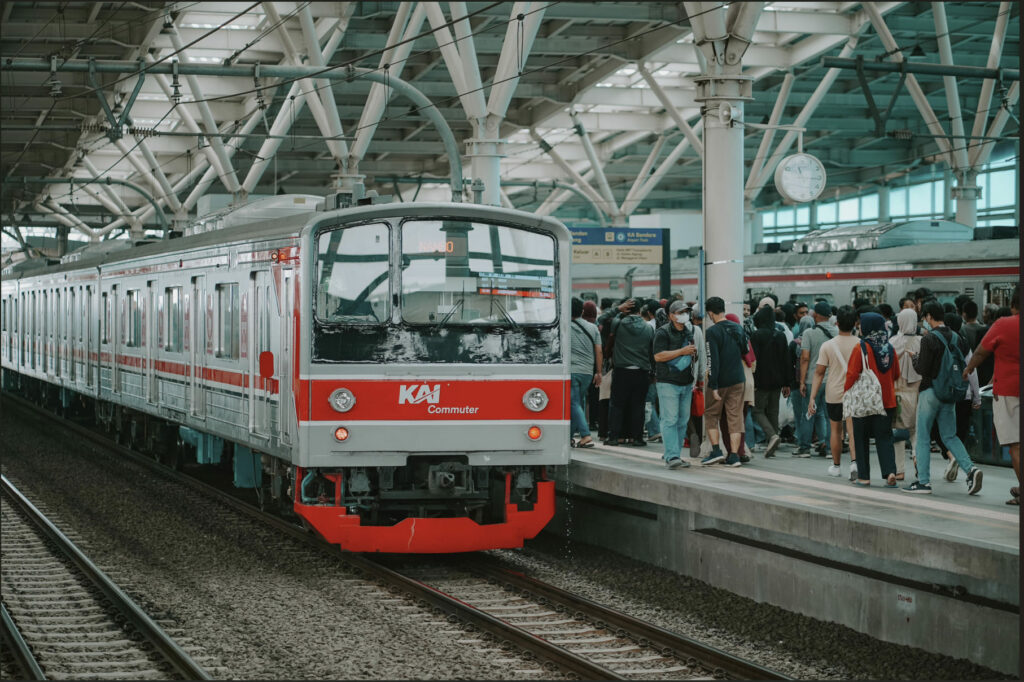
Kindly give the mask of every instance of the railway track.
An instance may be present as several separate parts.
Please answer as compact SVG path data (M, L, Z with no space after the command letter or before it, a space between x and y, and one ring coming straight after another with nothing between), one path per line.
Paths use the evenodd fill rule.
M23 495L5 476L0 479L3 544L0 577L2 581L4 638L27 679L212 679L198 664Z
M60 427L72 431L75 437L127 457L165 477L195 488L240 512L350 564L359 576L379 583L449 617L471 625L504 646L514 646L540 661L548 672L558 671L582 679L791 679L783 675L710 646L637 619L498 565L494 560L460 557L412 565L407 558L397 563L344 552L315 538L305 529L205 483L169 469L82 426L61 420ZM29 403L16 399L18 408L32 411L38 418L57 419Z

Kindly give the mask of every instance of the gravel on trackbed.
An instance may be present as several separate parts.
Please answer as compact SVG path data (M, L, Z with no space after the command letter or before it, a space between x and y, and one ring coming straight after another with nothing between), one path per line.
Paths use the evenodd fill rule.
M38 499L80 541L91 558L123 586L144 609L171 623L216 663L206 665L216 677L239 679L515 679L519 670L537 670L540 666L512 651L500 650L478 631L448 622L446 618L363 580L346 569L342 562L287 539L229 510L214 513L199 494L169 483L132 465L112 464L104 456L91 467L84 457L68 454L76 445L24 425L8 411L0 421L0 442L5 443L2 465L4 474L17 479L29 497ZM482 643L457 643L461 640L483 639Z
M599 548L573 542L544 533L520 551L500 550L490 552L508 565L574 593L755 662L798 679L914 679L947 680L1013 679L963 659L955 659L906 646L883 642L838 624L825 622L743 597L694 579Z

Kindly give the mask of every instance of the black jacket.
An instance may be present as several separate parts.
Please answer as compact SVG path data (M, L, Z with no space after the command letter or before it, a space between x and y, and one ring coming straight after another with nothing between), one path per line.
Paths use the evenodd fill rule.
M913 360L914 369L923 377L919 385L919 393L932 387L933 380L937 377L941 367L941 362L945 347L935 335L940 332L949 344L956 343L966 359L968 351L967 342L958 334L954 333L946 325L938 328L933 328L930 332L922 337L920 352Z
M755 389L764 390L777 390L788 384L789 369L791 365L789 361L786 336L775 328L774 324L769 328L757 328L749 339L756 358L756 364L754 374Z

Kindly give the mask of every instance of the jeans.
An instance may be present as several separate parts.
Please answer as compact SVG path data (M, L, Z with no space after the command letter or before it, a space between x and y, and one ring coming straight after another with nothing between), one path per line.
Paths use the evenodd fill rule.
M919 393L917 409L916 440L914 450L916 454L919 479L920 484L930 484L930 437L932 424L937 423L941 439L965 472L969 472L974 466L962 442L956 435L955 403L944 403L938 400L933 389L930 388Z
M659 410L656 401L659 395L656 389L656 384L649 384L645 401L645 414L646 412L646 404L650 404L651 408L650 417L647 419L646 426L648 437L652 437L661 433L661 425L659 419Z
M609 439L628 439L643 440L645 398L650 382L649 371L641 369L617 369L611 391Z
M754 419L764 432L768 440L777 435L779 430L779 417L780 389L755 389L755 404L753 410Z
M816 412L810 420L806 419L806 415L810 402L810 385L807 389L808 396L804 397L797 391L790 394L793 399L794 416L796 423L796 433L799 448L810 448L814 431L816 430L822 442L827 442L829 437L829 425L826 414L825 399L825 392L820 390L815 405Z
M573 432L578 432L581 439L590 436L590 432L585 414L584 406L589 386L593 383L594 375L586 373L571 373L571 428Z
M753 418L751 409L745 409L745 444L748 450L753 448L756 442L755 438ZM748 405L744 407L750 407Z
M859 480L870 480L870 474L869 439L874 438L882 478L886 479L889 475L897 473L896 467L892 425L895 414L895 408L889 408L884 414L852 419L858 476Z
M661 426L665 449L663 459L667 461L681 456L682 445L685 438L690 414L693 385L680 385L663 382L659 382L655 385L660 404L661 420Z

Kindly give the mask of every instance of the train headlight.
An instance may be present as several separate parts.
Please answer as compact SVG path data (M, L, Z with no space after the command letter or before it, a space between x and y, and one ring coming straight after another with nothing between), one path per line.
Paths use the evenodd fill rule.
M345 388L340 388L332 392L328 399L331 406L334 410L344 413L352 409L356 402L354 394L349 390Z
M547 394L542 390L538 388L531 388L523 395L523 403L526 408L535 412L539 412L545 409L549 402Z

